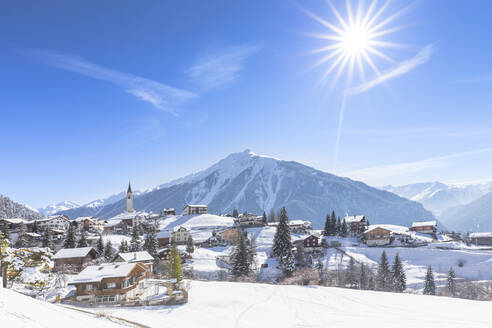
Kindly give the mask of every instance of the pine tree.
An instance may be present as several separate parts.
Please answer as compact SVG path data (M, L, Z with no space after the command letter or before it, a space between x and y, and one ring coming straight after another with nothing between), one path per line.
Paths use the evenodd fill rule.
M341 234L342 228L340 217L338 217L337 220L336 225L336 229L334 230L336 230L335 234L338 236L342 235Z
M81 235L77 245L77 247L87 247L88 245L86 238L86 233L84 229L83 229L81 233Z
M267 222L267 217L265 212L263 212L262 219L262 223L265 225Z
M155 227L151 226L147 234L145 239L143 248L151 255L155 258L157 257L158 253L158 241L156 237L156 232Z
M19 248L23 247L27 247L28 245L27 234L26 236L27 230L26 226L22 221L19 227L19 231L17 239L15 243L15 247Z
M375 290L376 288L376 284L374 278L372 274L370 274L368 279L367 288L369 290Z
M37 233L39 229L38 228L38 224L36 219L32 225L32 229L31 227L33 233Z
M286 210L284 206L280 211L279 216L279 223L277 226L276 232L274 236L274 241L272 251L272 255L279 258L287 254L287 249L291 250L292 248L290 229L288 222L288 218Z
M186 251L189 255L190 254L194 253L194 243L193 239L190 235L186 243Z
M232 215L234 218L238 218L239 214L237 209L234 209Z
M275 219L275 213L273 209L271 209L270 213L268 218L269 222L273 222L277 221Z
M127 253L129 252L128 243L126 240L122 240L120 243L119 247L118 248L118 252L121 253Z
M295 261L293 253L291 248L289 248L286 253L281 257L280 258L280 262L283 273L287 276L291 276L292 274L295 270Z
M332 210L330 221L330 228L331 236L335 236L336 234L336 216L334 210Z
M403 292L406 288L406 277L402 262L400 258L398 253L396 253L393 264L392 269L393 290L396 292Z
M114 254L111 241L109 240L108 240L105 246L104 252L104 256L105 260L109 262L110 261L113 259L114 255Z
M366 269L364 264L362 263L360 267L359 280L359 288L362 289L367 289L368 287L368 279Z
M456 295L456 282L455 277L456 279L455 273L452 267L450 267L447 277L447 288L451 295L454 296Z
M351 288L353 288L357 286L357 282L356 271L355 261L353 257L350 257L349 265L348 266L346 272L346 279L345 283Z
M377 272L376 281L376 286L378 290L385 291L390 291L392 287L392 281L391 272L389 267L389 263L385 251L383 251L378 268Z
M5 220L4 223L3 223L1 231L3 234L4 239L11 241L10 240L10 233L9 229L8 224Z
M168 278L171 279L175 279L178 283L183 279L183 275L181 267L181 258L179 252L175 243L173 241L168 261L167 262L168 274Z
M348 233L348 227L346 222L344 218L341 225L341 229L340 236L343 237L347 237Z
M435 295L436 293L436 287L433 273L432 268L433 267L429 266L426 273L423 294L428 295Z
M103 255L104 251L104 244L103 239L101 234L99 239L97 243L96 250L99 256Z
M304 246L302 242L298 242L296 246L296 261L298 266L303 268L307 266L307 262L306 257Z
M55 250L55 244L53 241L51 231L49 228L46 228L45 232L43 236L42 245L44 247L51 248L49 249Z
M132 230L132 235L130 243L130 249L128 249L132 252L137 252L141 250L141 242L138 230L139 229L135 226Z
M246 242L246 238L243 233L239 234L238 242L233 248L231 255L231 262L232 268L231 272L234 276L238 277L243 276L248 276L251 272L251 259Z
M68 229L67 234L67 235L64 242L64 248L75 248L76 244L74 227L71 223Z
M330 216L329 213L326 217L324 228L323 235L326 236L330 236L331 234L331 223Z

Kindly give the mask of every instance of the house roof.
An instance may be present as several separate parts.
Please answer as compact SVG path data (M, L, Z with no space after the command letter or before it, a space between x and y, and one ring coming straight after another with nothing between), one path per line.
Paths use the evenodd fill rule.
M191 208L196 207L208 207L207 205L199 204L189 204L185 206L185 208L188 207L193 207Z
M172 231L168 230L162 230L156 234L156 238L170 238L172 233Z
M366 217L363 215L355 215L351 216L345 216L343 220L345 220L346 223L360 222Z
M129 181L128 190L127 188L127 193L132 193L132 191L131 186Z
M432 221L415 222L412 223L412 228L416 227L431 226L437 226L437 222L434 220Z
M87 267L77 275L73 277L69 284L85 283L92 282L100 282L106 278L115 278L126 277L137 265L139 266L142 264L138 263L118 262L120 263L108 263L99 265L89 266Z
M408 228L404 226L395 225L387 224L377 224L373 225L370 225L367 230L364 231L364 234L374 230L378 228L381 228L393 232L391 233L402 234L409 234Z
M64 248L59 250L53 257L53 259L76 258L79 257L84 257L88 255L91 250L95 251L93 247L83 247L81 248Z
M492 236L492 232L477 232L473 233L470 233L469 238L491 238Z
M141 252L137 252L119 253L118 256L120 257L126 262L136 262L149 261L153 261L154 259L152 255L151 255L146 251L139 251Z
M34 221L30 222L32 221L25 220L21 218L9 218L11 219L3 218L5 219L0 219L12 224L16 224L25 223L25 224L30 223L34 223Z
M78 217L75 219L73 220L78 222L85 221L86 219L88 220L92 220L95 218L92 216L80 216L82 217Z

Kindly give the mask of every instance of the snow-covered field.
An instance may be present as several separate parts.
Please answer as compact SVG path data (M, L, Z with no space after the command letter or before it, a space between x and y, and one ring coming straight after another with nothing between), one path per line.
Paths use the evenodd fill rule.
M123 326L104 318L55 305L26 296L20 294L10 290L0 288L0 327L25 328L41 327L52 328L68 328L89 327L93 328L116 327L121 327Z
M209 327L217 328L246 327L358 327L362 326L382 328L386 327L411 328L417 327L470 328L492 327L492 303L441 297L353 290L347 289L310 286L309 287L243 283L191 281L189 304L169 307L164 306L120 309L112 308L93 310L124 318L154 327L178 327L182 328Z

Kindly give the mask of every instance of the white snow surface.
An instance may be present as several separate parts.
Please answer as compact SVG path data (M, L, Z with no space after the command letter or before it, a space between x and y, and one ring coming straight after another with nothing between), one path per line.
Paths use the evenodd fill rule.
M161 306L123 309L113 308L95 310L125 318L153 327L178 327L182 328L209 327L217 328L302 327L323 327L351 328L355 327L400 328L490 328L492 324L490 313L492 309L492 303L443 297L379 292L312 286L295 286L260 284L225 282L212 282L192 281L189 296L189 301L186 305L169 307Z
M93 328L118 327L122 327L122 325L117 324L106 319L74 310L55 305L26 296L20 294L10 290L0 288L0 315L2 327L23 328L30 328L34 327L39 328L84 328L89 327Z
M224 229L230 227L234 225L234 218L230 217L221 216L210 214L204 214L200 215L182 215L168 216L163 219L159 223L159 230L166 230L173 231L177 229L181 226L189 230L201 230L208 229L212 230L217 229Z

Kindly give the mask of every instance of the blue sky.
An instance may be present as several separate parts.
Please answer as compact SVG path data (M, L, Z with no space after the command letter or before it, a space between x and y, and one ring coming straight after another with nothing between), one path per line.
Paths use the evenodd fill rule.
M19 202L38 207L65 200L82 203L124 190L129 177L135 189L144 189L205 168L229 154L249 148L258 153L301 162L322 170L364 181L372 185L400 184L424 181L467 182L492 179L490 168L492 161L492 56L492 21L492 3L480 1L392 1L380 19L411 5L387 27L402 27L381 39L404 44L404 47L383 49L394 61L373 58L383 77L368 74L366 82L354 79L349 86L345 72L335 82L334 73L322 80L329 64L312 67L324 55L308 53L329 43L312 35L329 33L327 28L307 14L306 10L335 25L338 21L325 1L133 1L35 2L6 0L0 3L1 138L4 142L0 164L0 192ZM341 106L345 93L345 109L337 146ZM345 2L333 1L334 6L346 17Z

